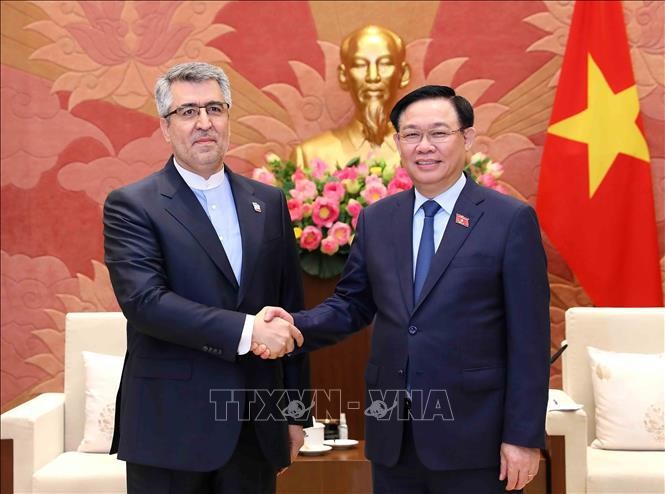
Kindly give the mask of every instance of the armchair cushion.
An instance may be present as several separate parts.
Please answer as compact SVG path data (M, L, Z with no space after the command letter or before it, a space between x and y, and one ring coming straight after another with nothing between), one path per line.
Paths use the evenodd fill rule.
M662 452L654 451L613 451L596 449L589 447L587 451L588 472L587 483L587 494L636 494L640 493L647 494L661 493L665 490L664 479L665 458Z
M116 396L120 381L123 365L123 358L119 356L101 354L93 352L84 351L83 356L85 372L85 413L84 436L76 451L95 453L109 453L113 434Z
M665 450L664 410L665 396L665 354L621 353L601 350L591 346L587 348L590 361L595 407L596 429L596 437L591 446L595 448L621 450Z
M33 493L48 494L62 493L72 494L79 493L94 494L122 494L126 493L126 482L125 463L118 460L115 455L83 453L77 452L67 452L60 455L35 473L33 481Z

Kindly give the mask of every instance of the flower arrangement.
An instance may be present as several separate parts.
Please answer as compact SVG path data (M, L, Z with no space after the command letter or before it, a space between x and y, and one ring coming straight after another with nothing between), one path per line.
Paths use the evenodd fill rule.
M332 167L320 160L314 160L308 169L297 168L290 160L285 162L272 153L267 158L267 166L254 169L253 178L264 183L279 187L285 192L290 216L300 251L300 261L302 269L309 274L325 279L340 275L354 237L358 216L363 208L385 197L412 188L412 182L404 169L394 164L388 164L383 159L365 163L356 158L343 166ZM475 153L464 169L476 182L503 192L503 187L496 181L503 172L501 165L493 162L481 153Z
M471 156L470 161L465 166L464 171L479 184L493 189L504 194L508 194L506 188L497 181L503 173L503 167L499 162L494 162L487 156L481 152L477 152Z

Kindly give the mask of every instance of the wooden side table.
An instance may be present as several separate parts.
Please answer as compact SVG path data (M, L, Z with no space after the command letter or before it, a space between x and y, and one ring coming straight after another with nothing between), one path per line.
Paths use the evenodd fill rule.
M13 494L13 439L2 439L0 442L0 494Z
M548 485L548 476L549 467L547 457L541 454L538 472L535 478L524 488L523 493L526 494L549 494Z
M345 450L333 450L323 455L317 456L306 456L300 455L285 473L277 479L277 494L368 494L372 493L371 470L371 465L364 455L364 441L360 441L358 445L353 448Z

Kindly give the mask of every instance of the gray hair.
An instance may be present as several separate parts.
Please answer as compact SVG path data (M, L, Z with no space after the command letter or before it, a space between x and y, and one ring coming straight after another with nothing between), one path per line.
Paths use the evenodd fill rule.
M221 68L204 62L189 62L176 65L171 68L157 80L154 91L156 104L158 113L162 117L168 113L173 100L171 89L171 84L176 81L196 82L195 83L211 80L217 80L225 100L231 107L232 102L231 99L230 82L227 76Z

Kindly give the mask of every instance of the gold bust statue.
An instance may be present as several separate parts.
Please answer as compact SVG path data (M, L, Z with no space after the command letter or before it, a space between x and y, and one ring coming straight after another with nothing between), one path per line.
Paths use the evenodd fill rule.
M344 127L327 131L303 142L295 150L293 159L298 165L307 167L312 159L318 158L332 166L337 163L343 166L354 157L359 157L363 160L370 159L384 159L388 162L399 163L399 156L392 137L394 130L389 119L389 113L396 99L397 91L409 83L410 69L405 60L405 50L403 41L393 31L377 26L369 25L352 33L343 40L340 49L341 62L338 68L338 78L342 89L349 91L354 102L356 110L353 120Z

